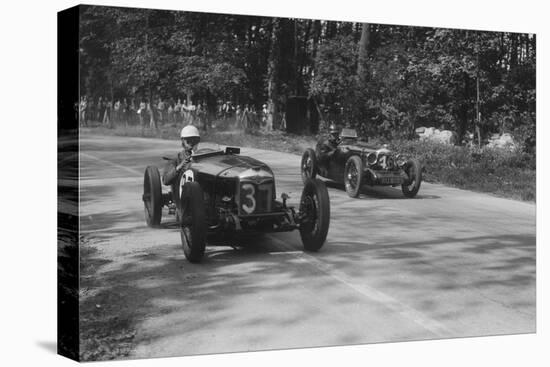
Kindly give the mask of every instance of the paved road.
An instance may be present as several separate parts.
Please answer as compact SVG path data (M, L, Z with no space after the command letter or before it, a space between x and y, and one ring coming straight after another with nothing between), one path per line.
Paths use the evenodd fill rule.
M130 319L136 334L132 342L132 357L164 356L336 345L535 332L535 205L423 182L417 199L405 199L397 188L370 189L358 199L350 199L341 188L330 184L331 220L327 242L319 253L303 253L298 232L267 235L252 248L236 250L230 247L208 247L204 261L197 265L186 262L172 217L166 220L164 229L149 229L145 224L141 199L144 168L150 164L161 164L160 156L178 151L178 141L84 135L81 140L81 232L99 249L93 256L94 271L102 289L86 290L88 299L101 296L102 307ZM298 156L244 148L242 154L251 155L269 164L275 171L278 195L284 191L291 195L290 203L296 203L301 191Z

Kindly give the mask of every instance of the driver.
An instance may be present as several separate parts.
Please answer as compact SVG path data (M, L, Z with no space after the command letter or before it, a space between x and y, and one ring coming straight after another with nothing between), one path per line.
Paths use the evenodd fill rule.
M168 161L164 168L162 179L164 185L168 186L172 184L175 178L176 180L181 169L187 170L191 164L193 151L195 151L200 141L200 135L198 129L192 125L187 125L182 129L180 134L183 150L179 152L176 158Z
M340 133L339 129L335 123L331 123L329 127L329 133L328 138L323 141L319 142L318 147L317 145L318 151L318 155L322 161L328 161L335 152L340 141L339 137Z

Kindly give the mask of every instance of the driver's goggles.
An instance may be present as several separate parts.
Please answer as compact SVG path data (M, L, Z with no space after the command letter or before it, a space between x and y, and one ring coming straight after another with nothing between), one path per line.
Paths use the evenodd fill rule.
M192 146L193 146L197 145L200 141L200 137L187 137L182 139L186 141L187 145L188 144Z

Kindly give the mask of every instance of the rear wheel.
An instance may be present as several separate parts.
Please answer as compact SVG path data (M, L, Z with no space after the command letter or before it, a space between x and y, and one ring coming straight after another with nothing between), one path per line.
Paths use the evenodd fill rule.
M402 191L405 196L409 198L415 197L419 190L421 183L422 179L422 175L421 166L418 160L414 159L410 159L406 164L404 168L405 172L409 178L406 182L402 184Z
M312 148L308 148L303 154L301 162L301 174L304 185L308 179L315 179L317 172L317 164L315 152Z
M153 227L159 226L161 221L162 209L163 201L162 196L161 181L159 172L157 168L153 166L148 166L145 171L144 178L144 192L142 197L144 204L146 222L148 226Z
M302 194L300 205L300 214L301 220L299 230L305 251L317 251L323 246L326 239L329 227L330 217L330 203L327 189L324 183L317 179L308 179L305 184Z
M180 231L182 244L185 256L189 262L194 263L200 262L204 254L206 242L206 218L203 194L201 187L197 182L187 182L183 187L181 199L181 208L182 214Z
M355 198L359 196L361 187L363 183L363 163L360 157L353 155L346 161L344 173L344 180L345 188L347 193L350 197Z

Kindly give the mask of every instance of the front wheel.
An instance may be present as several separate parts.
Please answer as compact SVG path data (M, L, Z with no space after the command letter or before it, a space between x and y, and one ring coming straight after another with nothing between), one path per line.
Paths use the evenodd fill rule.
M308 179L315 179L317 172L317 164L315 152L312 148L308 148L303 154L301 162L301 175L304 185Z
M301 220L299 230L305 251L317 251L323 246L326 239L329 227L330 217L330 203L327 189L324 183L317 179L308 179L305 184L302 194L300 205L300 214Z
M182 214L180 231L182 244L185 256L189 262L194 263L200 262L204 254L206 242L206 218L203 194L201 187L197 182L187 182L183 187L181 199L181 206Z
M144 190L142 198L144 203L146 222L149 227L156 227L160 225L163 205L162 194L161 181L159 172L157 168L153 166L148 166L145 171L144 178Z
M344 176L344 180L345 188L347 193L350 197L355 198L359 196L361 187L363 183L363 163L360 157L355 155L350 157L347 161L345 165Z
M405 165L404 170L408 177L408 180L402 184L402 191L405 196L409 198L415 197L419 190L421 184L422 178L422 173L421 166L418 160L414 159L410 159Z

